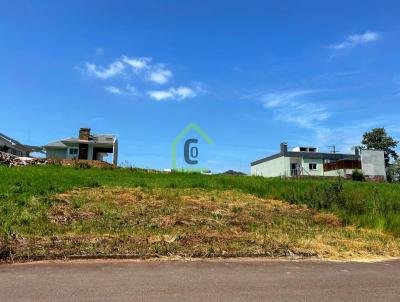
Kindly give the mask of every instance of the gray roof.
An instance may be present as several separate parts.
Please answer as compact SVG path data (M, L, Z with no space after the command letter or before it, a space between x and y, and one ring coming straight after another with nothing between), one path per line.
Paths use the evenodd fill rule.
M0 132L0 137L1 137L6 140L10 142L11 144L15 145L19 145L23 146L20 142L5 135L1 133Z
M280 152L276 154L266 157L256 161L252 162L251 165L252 166L265 162L284 156L285 157L298 157L312 159L321 159L325 160L326 159L330 160L335 161L343 159L358 159L361 157L358 155L352 154L334 153L312 152L287 151L285 152Z
M49 143L44 146L46 148L67 148L67 146L63 143L60 141L57 141Z
M12 138L7 136L2 133L0 133L0 138L2 138L4 140L9 142L12 146L17 147L18 147L25 150L26 151L32 151L41 149L41 147L25 145L20 143L20 142Z
M61 140L63 142L74 142L79 143L86 142L84 143L91 142L89 143L108 144L112 144L116 140L116 136L115 135L107 134L96 134L94 135L90 135L89 141L85 140L81 140L78 138L69 138Z
M68 143L82 143L95 144L99 144L103 145L106 144L110 144L110 145L114 144L117 138L116 135L108 134L93 134L95 135L90 135L90 136L89 140L81 140L78 138L68 138L53 142L45 145L45 148L67 148Z

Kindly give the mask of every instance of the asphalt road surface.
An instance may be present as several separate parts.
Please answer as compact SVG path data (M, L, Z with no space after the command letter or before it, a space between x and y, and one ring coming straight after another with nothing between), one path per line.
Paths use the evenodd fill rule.
M239 261L221 260L217 261L152 261L148 262L130 261L111 261L40 263L5 265L0 265L0 302L15 301L156 301L364 301L400 301L400 261L394 261L375 263L348 263L305 261L263 261L259 260Z

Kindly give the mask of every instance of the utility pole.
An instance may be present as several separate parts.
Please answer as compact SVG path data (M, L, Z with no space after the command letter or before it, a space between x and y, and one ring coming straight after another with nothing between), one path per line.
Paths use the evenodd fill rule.
M333 154L337 153L336 148L336 146L334 145L330 145L332 146L327 146L331 149L331 153L335 153Z

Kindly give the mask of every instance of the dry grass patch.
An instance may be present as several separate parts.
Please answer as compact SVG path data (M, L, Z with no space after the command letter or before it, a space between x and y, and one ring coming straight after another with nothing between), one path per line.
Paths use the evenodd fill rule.
M40 257L51 258L67 257L73 255L90 256L113 255L128 255L141 257L158 256L206 257L223 256L267 256L271 257L294 256L315 256L325 258L359 258L400 256L400 241L392 236L381 232L342 226L342 221L333 214L317 212L304 206L291 205L283 201L266 199L235 191L214 191L198 189L157 189L114 187L98 187L77 189L53 196L53 203L47 214L49 235L33 236L13 241L10 249L16 258Z

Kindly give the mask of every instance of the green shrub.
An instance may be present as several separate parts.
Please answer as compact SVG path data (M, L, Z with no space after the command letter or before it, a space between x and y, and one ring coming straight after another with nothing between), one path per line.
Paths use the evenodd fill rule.
M363 181L365 180L363 172L361 170L355 169L357 170L353 170L352 175L352 180L355 181Z

